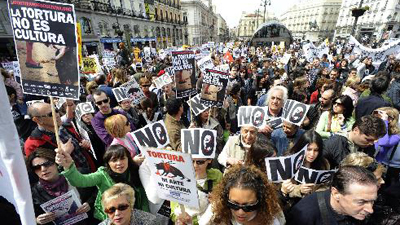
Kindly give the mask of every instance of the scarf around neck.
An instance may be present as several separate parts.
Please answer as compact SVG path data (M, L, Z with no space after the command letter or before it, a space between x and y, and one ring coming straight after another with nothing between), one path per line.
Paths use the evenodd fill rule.
M68 191L68 183L65 178L64 176L60 175L58 180L54 182L45 181L45 180L39 178L39 182L45 190L49 195L57 197L60 196Z

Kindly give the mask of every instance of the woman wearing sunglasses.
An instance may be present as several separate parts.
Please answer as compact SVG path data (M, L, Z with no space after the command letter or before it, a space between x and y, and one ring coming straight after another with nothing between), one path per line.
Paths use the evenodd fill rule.
M176 222L176 225L180 225L189 224L198 225L198 220L206 210L209 204L209 195L215 186L221 181L222 177L222 173L216 169L210 168L212 159L200 158L193 158L193 164L195 172L197 184L198 192L198 196L200 204L199 209L190 208L185 205L185 212L187 213L182 213L179 206L176 202L171 202L171 217L172 221Z
M65 151L61 149L57 149L56 162L64 168L64 172L62 173L73 186L78 187L92 187L96 186L98 189L97 197L95 203L94 217L102 221L107 217L100 202L102 193L116 183L125 183L130 185L135 191L135 208L149 212L149 205L147 197L138 174L138 165L133 162L130 152L127 149L121 145L112 145L107 150L103 158L105 166L99 167L96 172L89 174L81 174L77 169L70 155Z
M354 117L352 116L354 108L352 99L348 95L343 95L333 100L333 105L331 110L322 113L319 120L315 130L320 134L323 139L327 139L336 133L345 133L351 130L353 125L355 121Z
M285 224L285 220L281 209L278 200L274 186L269 182L265 173L253 166L234 165L226 172L220 183L216 186L211 194L211 203L206 212L198 223L202 225L208 224L237 225L257 225L261 224L270 225L276 225Z
M103 193L101 202L105 213L107 214L107 218L101 223L98 225L156 225L161 224L154 215L140 210L134 209L135 201L135 192L132 187L126 184L121 183L117 183L111 187Z
M56 218L55 213L44 212L40 205L53 199L72 190L79 196L77 189L69 184L63 175L59 174L55 160L56 153L53 150L41 148L37 148L34 152L30 154L27 160L27 165L28 169L32 172L38 177L39 181L32 188L32 196L36 218L37 224L51 224ZM76 212L77 214L86 213L91 209L88 203L84 203L81 207L78 208ZM84 220L80 224L86 224Z

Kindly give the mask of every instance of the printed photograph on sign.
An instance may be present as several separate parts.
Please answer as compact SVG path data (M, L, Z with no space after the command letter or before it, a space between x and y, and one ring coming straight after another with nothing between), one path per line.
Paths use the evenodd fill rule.
M135 105L140 104L140 101L145 98L145 96L139 85L136 81L135 79L131 79L131 80L124 84L119 87L121 87L125 88L127 95L132 101Z
M176 89L176 94L177 98L182 98L197 94L196 93L196 85L195 54L191 51L172 51L173 62L172 62L174 70L174 77Z
M201 96L201 103L209 107L213 106L216 107L222 107L226 94L226 89L228 82L229 78L229 74L224 72L214 70L206 69L206 73L203 78L203 85L201 91L200 98Z
M210 108L202 104L200 98L200 94L199 94L192 98L187 102L190 107L192 112L197 116L201 113Z
M289 156L275 157L271 157L265 158L265 162L267 175L269 180L275 183L278 183L283 181L289 179L293 178L297 172L301 167L303 164L304 159L308 144L301 151L295 154Z
M151 173L156 176L153 176L155 184L157 185L157 195L162 199L176 202L180 204L198 209L199 204L195 174L192 159L190 154L173 151L169 151L164 149L146 148L145 147L144 152L146 156L147 164L150 169Z
M267 121L268 117L267 113L268 109L267 107L249 106L240 106L238 112L237 117L238 121L238 125L239 127L244 126L253 126L259 128L265 125Z
M293 100L288 99L285 103L283 109L283 116L282 116L284 120L289 122L298 126L302 126L301 125L305 118L310 107L309 105Z
M8 0L9 12L17 53L18 61L20 66L23 89L24 93L35 95L61 97L66 97L78 99L79 89L79 73L76 29L74 5L70 4L51 2L42 2L27 0Z
M127 93L125 88L121 87L116 87L118 88L113 88L112 90L117 101L119 103L124 100L129 99L129 97Z
M162 148L167 146L170 142L169 138L165 124L163 120L161 120L154 123L148 125L142 128L131 133L133 137L135 142L139 147L141 150L145 147Z
M182 129L181 132L182 144L182 148L183 152L191 154L193 158L209 158L213 159L215 157L216 145L216 140L217 134L216 130L211 130L199 128L193 128L191 129Z

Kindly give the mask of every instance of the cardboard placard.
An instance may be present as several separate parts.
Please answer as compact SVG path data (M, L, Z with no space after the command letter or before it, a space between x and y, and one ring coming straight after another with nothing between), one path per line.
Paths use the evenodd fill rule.
M247 125L253 126L259 128L265 125L267 121L268 117L268 107L248 106L241 106L239 108L237 116L238 120L238 125L239 127Z
M200 96L200 102L205 105L209 107L215 106L216 107L222 107L224 99L225 99L229 77L228 73L215 70L206 69L206 73L203 78L203 84Z
M29 107L34 104L37 103L44 103L45 102L44 99L40 99L42 100L37 100L27 101L26 103L27 107Z
M196 81L195 58L195 54L191 51L172 51L173 61L174 72L176 91L176 97L181 98L188 97L197 94L196 87Z
M305 153L308 145L306 145L302 150L295 154L289 156L275 157L271 157L265 158L267 175L269 180L275 183L281 182L285 180L293 178L302 165L305 157Z
M190 153L192 156L192 158L209 158L213 159L215 157L216 147L216 140L217 134L216 130L212 130L199 128L194 128L190 129L181 129L182 145L182 151L186 153Z
M135 79L131 79L131 80L124 84L119 87L121 87L125 88L126 93L129 99L130 98L135 105L140 104L140 101L145 98L146 98L138 83L137 83Z
M161 120L154 123L148 125L142 128L131 133L133 137L135 142L143 152L143 147L161 148L166 147L170 142L169 138L165 124L163 120Z
M284 120L289 122L298 126L302 126L301 125L305 118L309 109L310 109L310 105L305 104L297 101L288 99L285 103L283 109L283 114L282 116Z
M200 60L197 63L198 67L203 74L207 73L206 72L206 69L212 69L214 68L214 64L210 56L206 56L204 57Z
M98 69L98 67L97 63L96 58L92 57L84 57L83 59L83 63L82 72L85 73L97 73Z
M124 100L130 99L129 98L129 96L128 96L125 88L121 87L116 87L118 88L113 88L112 90L117 101L119 103Z
M163 199L176 202L194 208L199 208L199 203L197 191L195 175L192 159L190 154L173 151L147 148L144 151L146 156L147 164L149 167L152 174L155 174L154 181L157 186L157 193L160 198Z
M304 184L308 183L321 184L328 183L330 182L333 175L337 170L316 170L307 168L302 166L295 175L294 177L297 182Z
M172 80L170 75L166 73L154 80L154 82L157 88L160 89L164 86L169 84L173 82L173 80Z
M78 120L81 120L81 117L86 114L90 113L94 114L95 113L95 109L91 102L82 102L84 103L79 103L76 107L75 113Z
M21 71L22 86L24 94L59 97L66 97L78 99L79 95L79 71L77 47L76 22L76 17L73 3L69 4L46 1L41 1L21 0L19 1L8 1L9 14L15 43L16 43L17 56Z
M66 100L68 99L61 97L63 98L59 98L55 106L56 106L57 109L61 109L64 103L66 103Z
M200 98L200 94L199 94L194 97L188 100L188 103L190 107L192 112L197 116L209 108L209 107L206 106L202 104Z
M76 214L76 210L82 205L74 190L71 190L66 193L58 197L44 203L39 206L46 212L51 212L55 214L56 218L53 222L57 225L71 225L88 218L87 213Z

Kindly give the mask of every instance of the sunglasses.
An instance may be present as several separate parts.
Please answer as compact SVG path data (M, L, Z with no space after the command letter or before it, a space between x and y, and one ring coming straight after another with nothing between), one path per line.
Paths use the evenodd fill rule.
M148 84L146 85L140 85L143 87L150 87L152 85Z
M102 105L104 103L105 104L109 103L109 99L107 97L106 99L99 101L96 102L96 105Z
M202 165L206 163L206 160L193 160L193 164L194 163L198 165Z
M123 211L124 211L129 208L129 205L127 204L122 204L118 205L118 207L111 207L107 209L106 209L103 211L107 214L112 214L116 212L116 210Z
M227 206L227 207L235 211L241 209L245 212L252 212L258 209L259 207L259 202L257 201L256 203L252 204L245 205L241 205L234 203L229 200L228 199Z
M341 102L335 102L335 104L339 105L343 105L342 104Z
M32 167L34 171L35 171L39 170L43 167L47 168L55 164L54 162L48 161L46 162L45 162L41 164L33 166Z
M40 118L43 117L52 117L52 111L50 111L50 112L44 115L39 116L35 116ZM55 113L59 113L59 110L57 109L55 109Z

